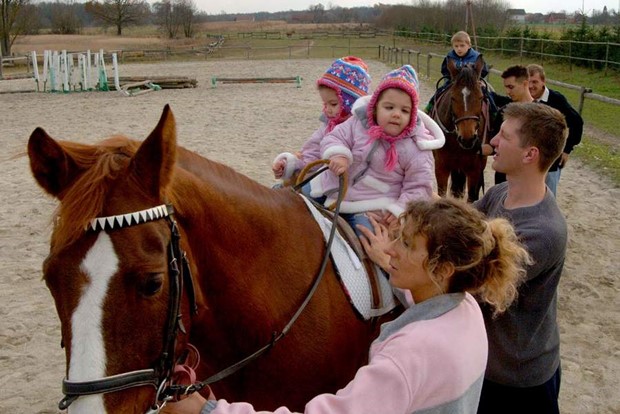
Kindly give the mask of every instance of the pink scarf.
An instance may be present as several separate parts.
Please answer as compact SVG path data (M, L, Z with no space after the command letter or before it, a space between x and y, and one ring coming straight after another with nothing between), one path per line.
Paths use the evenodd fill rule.
M324 113L324 114L327 119L326 133L328 133L332 131L336 126L345 121L352 115L343 111L341 111L341 112L338 116L329 118L325 112Z
M393 136L386 134L383 130L383 128L377 125L374 125L369 128L368 132L370 139L367 145L371 145L375 141L379 140L383 140L389 144L386 158L385 167L388 172L394 170L398 161L398 154L396 150L395 143L400 140L404 138L408 133L410 128L407 128L397 136Z

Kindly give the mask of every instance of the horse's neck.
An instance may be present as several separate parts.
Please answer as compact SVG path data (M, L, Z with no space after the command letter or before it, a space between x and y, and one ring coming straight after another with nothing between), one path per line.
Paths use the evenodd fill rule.
M263 201L271 199L274 195L272 191L247 177L220 163L210 160L183 148L179 148L177 154L177 169L172 189L173 197L176 198L177 210L184 212L188 219L197 220L212 215L219 217L223 220L237 221L244 218L238 216L252 212L251 207L260 208Z
M250 250L258 250L261 254L277 256L283 252L267 252L271 247L265 245L265 237L271 237L279 243L297 245L312 231L307 228L314 225L304 204L292 191L270 189L222 164L209 160L189 151L181 149L178 153L177 168L172 188L172 197L177 213L177 219L189 238L188 242L198 246L202 254L210 255L215 251L224 251L238 257L248 257Z

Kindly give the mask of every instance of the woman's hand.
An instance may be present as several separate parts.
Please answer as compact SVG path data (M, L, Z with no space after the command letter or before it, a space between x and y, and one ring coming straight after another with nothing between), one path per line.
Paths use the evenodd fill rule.
M334 156L330 158L329 167L330 171L332 171L335 175L339 176L343 174L348 169L349 165L349 159L344 156Z
M397 217L392 214L391 212L387 211L383 211L377 210L379 211L370 211L365 214L369 217L373 219L380 224L384 225L389 229L393 225L398 223Z
M390 258L386 252L391 242L389 236L389 232L387 227L377 222L376 218L369 216L370 221L373 226L374 232L362 225L356 225L357 229L363 234L360 238L361 243L370 259L385 270L387 271L390 266L389 264Z
M187 397L177 402L167 403L164 407L159 413L166 414L199 414L203 407L207 401L199 392L195 392ZM209 400L216 399L209 387Z

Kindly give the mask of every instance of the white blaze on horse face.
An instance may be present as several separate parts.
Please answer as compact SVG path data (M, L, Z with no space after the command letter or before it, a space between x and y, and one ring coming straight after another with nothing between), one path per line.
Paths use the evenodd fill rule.
M464 108L465 112L469 111L468 110L468 99L467 99L471 92L467 87L464 87L461 92L463 96Z
M84 288L78 305L72 317L72 329L71 358L68 379L72 381L84 381L102 378L106 376L106 357L102 329L103 305L108 289L110 280L117 271L119 261L110 238L108 234L102 231L94 244L87 253L80 267L81 271L88 276L89 282ZM105 413L102 394L79 397L69 408L69 413Z

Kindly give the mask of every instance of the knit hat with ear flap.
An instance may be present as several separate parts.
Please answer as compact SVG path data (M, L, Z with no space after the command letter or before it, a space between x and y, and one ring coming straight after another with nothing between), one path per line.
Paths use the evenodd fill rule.
M350 115L353 103L360 97L368 94L371 78L367 71L368 69L363 60L354 56L348 56L336 60L317 81L317 86L324 85L336 91L338 95L342 109L341 115Z
M367 107L367 112L370 140L372 142L378 139L382 139L390 144L386 161L386 169L389 171L393 170L398 160L394 143L399 140L409 136L416 126L417 122L417 113L419 101L418 93L419 83L416 72L411 65L405 65L390 72L384 76L374 92ZM391 88L395 88L405 91L411 98L412 104L410 122L400 134L396 137L385 134L382 128L376 124L375 113L376 105L383 91Z

